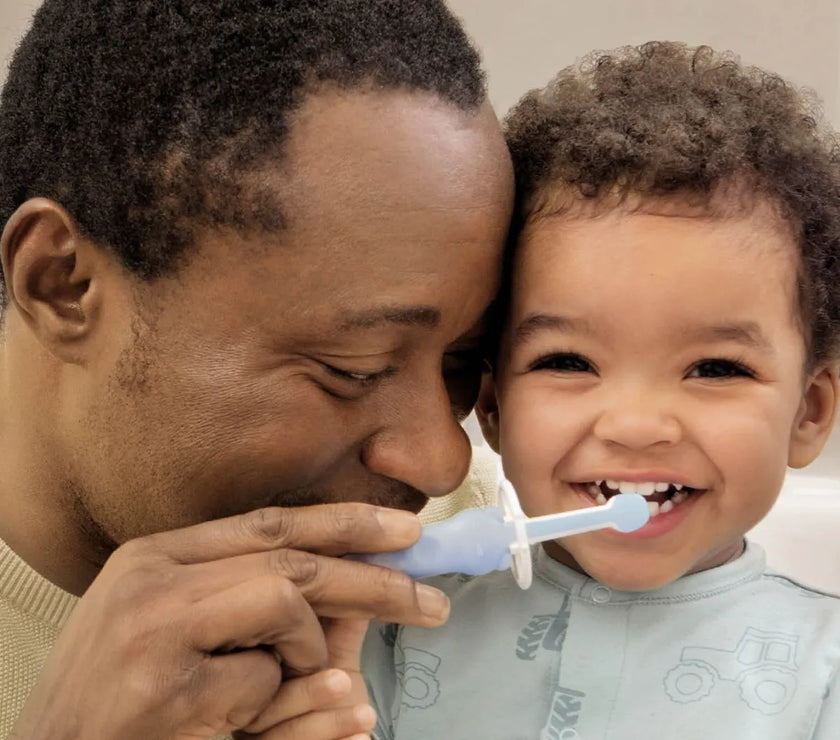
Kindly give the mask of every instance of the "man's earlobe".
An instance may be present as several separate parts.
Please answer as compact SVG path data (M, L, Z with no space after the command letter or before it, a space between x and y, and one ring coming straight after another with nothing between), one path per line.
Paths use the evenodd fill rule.
M36 197L22 204L8 221L0 239L0 254L10 302L44 345L59 355L88 334L98 309L97 300L92 285L96 264L93 245L80 237L73 220L63 208L51 200Z
M810 377L807 382L791 435L788 465L794 468L801 468L811 463L820 453L833 428L838 406L838 368L836 364L818 368Z
M498 454L500 449L499 438L500 431L499 420L499 411L494 379L491 373L486 372L483 377L475 410L483 435L490 446Z

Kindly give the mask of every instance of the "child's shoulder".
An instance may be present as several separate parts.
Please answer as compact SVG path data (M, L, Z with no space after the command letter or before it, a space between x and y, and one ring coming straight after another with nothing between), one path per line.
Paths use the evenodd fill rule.
M761 577L761 584L770 591L777 593L782 598L798 597L804 599L809 600L813 603L819 603L824 609L840 611L840 594L821 589L808 584L803 581L768 567Z
M710 609L727 622L734 624L740 623L757 629L764 635L771 634L796 636L797 640L804 643L836 646L836 651L840 655L840 595L823 590L764 565L752 579L748 579L730 591L722 593L705 605L705 611L711 614ZM751 542L749 547L754 557L758 549L763 561L763 552Z

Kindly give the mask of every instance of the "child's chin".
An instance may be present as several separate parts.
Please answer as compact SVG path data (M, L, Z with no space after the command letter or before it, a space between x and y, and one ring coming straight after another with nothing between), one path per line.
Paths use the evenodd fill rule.
M630 592L643 592L657 590L677 580L680 576L671 574L664 574L612 573L601 574L588 572L589 576L603 584L615 590Z
M652 566L631 561L614 565L607 563L583 563L582 568L587 575L601 583L615 590L633 592L653 591L668 585L679 579L685 573L674 564L671 568L664 563L658 563Z
M633 592L652 591L663 587L677 580L687 572L690 566L679 562L674 558L668 558L661 555L633 556L625 552L613 552L596 547L564 547L558 541L545 543L544 548L550 557L585 574L604 585L615 590Z

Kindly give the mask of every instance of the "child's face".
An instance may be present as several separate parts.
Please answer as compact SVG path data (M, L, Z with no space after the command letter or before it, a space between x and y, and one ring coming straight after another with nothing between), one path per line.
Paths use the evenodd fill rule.
M635 590L657 588L687 573L719 565L740 553L743 535L769 511L780 490L787 464L802 465L814 459L832 425L836 388L835 372L822 368L805 375L805 350L796 307L796 253L791 236L768 207L741 218L716 220L666 215L612 213L598 218L546 218L528 227L520 240L515 264L511 311L497 375L498 417L486 391L482 400L492 428L498 421L498 444L508 476L518 491L526 514L534 516L595 505L621 480L621 490L659 490L649 499L659 513L640 531L626 536L609 529L548 544L551 555L614 587Z

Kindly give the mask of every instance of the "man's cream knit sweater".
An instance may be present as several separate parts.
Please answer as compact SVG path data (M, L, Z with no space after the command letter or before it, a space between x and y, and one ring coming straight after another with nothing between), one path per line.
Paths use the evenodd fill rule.
M42 577L17 556L7 545L0 540L0 739L6 739L49 653L77 600ZM445 497L431 500L420 516L427 522L444 519L463 509L491 504L495 502L495 459L487 447L476 448L470 474L459 489Z

